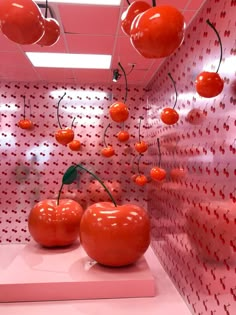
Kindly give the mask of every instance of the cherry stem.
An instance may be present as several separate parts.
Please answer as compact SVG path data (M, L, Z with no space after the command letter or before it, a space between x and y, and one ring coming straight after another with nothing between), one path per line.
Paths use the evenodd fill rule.
M158 166L160 169L161 165L161 154L160 145L160 141L158 137L157 139L158 153L159 157Z
M141 131L140 133L141 127L141 122L143 118L144 117L140 117L139 125L138 138L140 144L141 140Z
M71 129L73 129L73 124L76 118L74 117L71 124Z
M152 0L152 4L154 8L156 5L156 0Z
M59 116L59 106L61 101L64 97L66 95L66 91L63 96L62 96L58 102L57 111L57 118L58 124L60 128L61 130L62 128L62 127L60 123Z
M130 1L128 0L126 0L128 5L130 5Z
M140 153L137 164L138 166L138 173L140 176L141 171L140 173L140 160L143 155L141 154Z
M215 27L210 21L211 20L207 19L206 23L213 29L218 39L220 46L220 58L217 70L216 69L216 73L218 73L222 60L223 54L222 42L219 34Z
M46 5L45 14L45 18L47 18L48 12L48 0L46 0Z
M131 169L132 172L134 172L134 164L136 159L138 155L136 155L133 159Z
M25 96L23 96L24 100L23 114L23 118L25 121L25 106L26 108L25 100Z
M62 183L61 187L60 187L57 199L57 205L59 205L60 196L63 188L64 184Z
M103 142L105 147L107 147L106 140L105 141L106 136L106 133L109 127L110 127L110 122L105 129L103 137Z
M114 198L109 190L103 182L97 175L90 171L86 168L80 164L79 164L74 167L79 168L80 168L80 169L85 171L95 178L103 187L108 194L115 207L117 207L117 204L115 200L114 199Z
M127 77L126 73L123 67L119 61L118 64L122 71L124 75L125 81L125 91L126 89L124 100L124 104L127 100L128 88Z
M175 91L175 102L173 108L174 109L177 103L177 98L178 96L176 87L176 83L170 73L168 73L168 75L170 78L173 84Z

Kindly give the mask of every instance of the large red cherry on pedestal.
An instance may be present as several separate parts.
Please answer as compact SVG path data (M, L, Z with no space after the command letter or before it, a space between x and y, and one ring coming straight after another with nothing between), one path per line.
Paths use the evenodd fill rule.
M38 45L45 46L51 46L55 44L59 40L60 34L60 28L59 24L55 19L51 18L45 18L44 20L45 32L43 36L37 43Z
M62 199L58 202L54 199L46 199L36 204L32 209L29 215L28 221L28 225L29 231L33 239L42 246L49 247L68 246L75 242L79 236L79 230L81 218L83 213L83 209L80 204L73 200L66 199Z
M80 229L80 239L82 245L89 257L90 257L99 263L106 266L117 267L128 265L137 261L146 251L150 243L150 223L149 218L145 210L136 205L128 204L116 206L109 202L103 202L94 204L88 207L81 220Z
M186 225L188 237L192 246L200 257L204 260L209 261L222 262L225 260L229 262L232 261L236 262L236 251L235 253L236 245L235 246L236 232L235 225L236 219L235 204L229 201L223 202L217 201L213 201L210 203L201 203L200 208L193 208L188 211L186 215Z
M122 14L121 19L121 28L125 34L129 36L130 34L130 28L133 21L136 16L141 13L149 9L151 6L147 3L143 1L133 1L128 7Z
M172 54L182 43L184 39L185 28L185 24L183 14L174 7L166 5L160 5L151 8L142 13L138 14L133 21L131 25L130 32L130 38L131 42L134 47L143 57L150 58L161 58L166 57Z
M11 40L17 43L22 45L27 44L33 44L37 42L43 35L45 31L44 24L44 18L39 8L34 1L30 0L0 0L0 20L2 33Z

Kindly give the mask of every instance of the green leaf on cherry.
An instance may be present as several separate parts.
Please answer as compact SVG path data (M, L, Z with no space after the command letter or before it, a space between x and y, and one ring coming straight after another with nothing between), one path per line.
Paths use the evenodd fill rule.
M64 174L62 180L63 186L64 184L67 185L72 184L77 178L77 170L76 166L73 165L69 167Z

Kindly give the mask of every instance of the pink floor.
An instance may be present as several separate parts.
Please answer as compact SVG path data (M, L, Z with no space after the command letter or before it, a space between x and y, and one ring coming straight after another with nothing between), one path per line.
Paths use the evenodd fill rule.
M40 249L36 244L32 243L27 245L4 245L0 247L0 302L0 313L5 315L12 314L41 314L52 311L58 314L94 314L98 312L118 314L157 314L161 315L174 314L186 315L190 313L186 306L150 248L142 259L138 261L136 265L124 268L115 269L102 267L90 260L79 246L75 246L71 251L61 250L53 251ZM18 302L24 300L28 302Z

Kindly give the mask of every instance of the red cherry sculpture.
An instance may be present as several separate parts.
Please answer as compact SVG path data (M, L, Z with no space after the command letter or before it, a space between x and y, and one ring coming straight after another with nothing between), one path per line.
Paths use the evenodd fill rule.
M81 144L79 140L74 140L72 141L68 144L69 148L73 151L79 151L81 147Z
M127 105L121 102L116 102L112 104L109 109L109 113L112 120L119 123L127 120L129 116L129 111Z
M124 33L129 36L130 34L130 28L133 21L136 16L141 13L147 10L152 7L147 3L142 1L135 1L129 5L127 9L122 13L121 20L121 28Z
M144 141L138 141L140 142L136 142L135 145L135 149L138 153L142 153L146 152L148 148L148 144Z
M150 175L153 180L156 181L161 181L165 179L166 177L166 172L163 168L159 167L153 167L150 171Z
M43 35L45 30L44 25L44 18L39 8L34 1L30 0L0 0L0 20L2 33L9 39L17 43L22 45L29 44L33 44L37 42Z
M147 212L142 208L136 205L130 204L118 205L114 205L110 202L102 202L91 205L87 208L81 220L80 227L80 238L83 248L90 257L99 263L106 266L117 267L125 266L136 262L146 251L150 243L150 221Z
M143 57L148 58L163 58L171 55L182 43L184 39L185 29L185 24L183 15L175 7L164 5L159 5L151 8L142 13L137 15L133 21L130 30L130 38L131 42L134 47Z
M123 130L121 131L117 134L118 141L119 140L121 142L125 142L129 140L129 136L130 137L128 132L124 130Z
M29 130L33 128L33 124L31 120L27 119L23 119L18 122L18 126L22 129L25 129Z
M55 19L51 18L46 18L44 19L45 27L45 32L43 36L37 43L38 45L45 46L51 46L55 44L59 40L60 34L60 28L59 24Z
M81 218L83 213L83 209L80 204L73 200L65 199L60 200L59 204L57 204L57 200L53 199L46 199L36 204L32 209L29 215L28 221L28 225L29 231L34 240L41 245L47 247L67 246L72 244L78 239L79 235L79 231Z
M146 176L142 174L138 174L140 175L137 175L134 181L135 181L135 182L138 186L142 186L146 185L148 181Z
M74 137L74 132L73 130L69 128L64 128L66 129L60 129L55 132L55 138L57 142L63 145L66 145L72 141L73 141Z
M163 122L168 125L172 125L178 122L179 118L179 114L178 113L175 109L171 108L164 108L161 113L160 116L160 117L162 121Z
M112 157L115 153L115 152L112 146L106 146L108 147L104 147L101 151L101 155L105 157Z
M210 98L215 97L221 93L224 87L224 82L223 80L217 72L208 72L204 71L198 75L195 81L196 89L197 93L201 96L206 98Z

